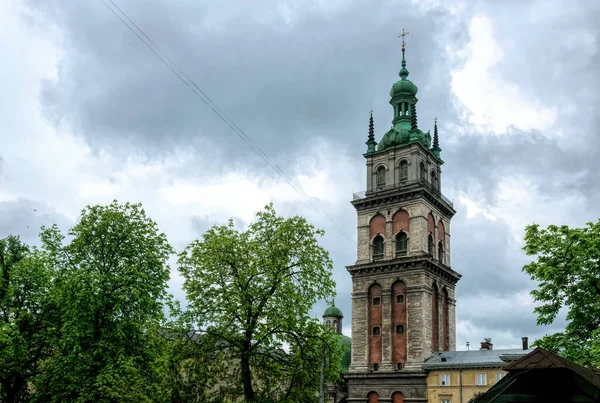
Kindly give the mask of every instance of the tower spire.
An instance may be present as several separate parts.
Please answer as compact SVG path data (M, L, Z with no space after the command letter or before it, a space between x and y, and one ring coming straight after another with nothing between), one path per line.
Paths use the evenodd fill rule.
M437 123L437 118L435 118L434 121L434 131L433 142L433 146L431 150L434 155L440 162L440 163L444 163L443 162L440 155L441 151L442 151L439 145L439 139Z
M369 126L369 130L368 139L366 143L364 143L368 146L367 153L371 153L376 151L375 146L378 144L375 140L374 129L373 110L371 110L370 113Z
M433 149L439 148L439 140L438 133L437 120L437 116L434 120L434 132L433 145Z
M405 50L405 36L410 33L405 31L404 27L401 34L397 36L402 38L402 48L401 46L402 54L402 64L401 62L402 67L399 73L399 76L403 79L401 80L406 80L407 76L409 75L409 71L406 69Z

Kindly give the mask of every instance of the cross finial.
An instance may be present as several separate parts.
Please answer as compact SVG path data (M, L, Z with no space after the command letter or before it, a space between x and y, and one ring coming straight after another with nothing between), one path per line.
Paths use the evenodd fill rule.
M405 30L403 27L402 32L398 37L399 39L401 36L402 40L402 50L404 53L405 49L405 41L404 39L407 34L409 34L409 32L405 32Z
M434 123L437 124L438 119L436 116L434 119Z

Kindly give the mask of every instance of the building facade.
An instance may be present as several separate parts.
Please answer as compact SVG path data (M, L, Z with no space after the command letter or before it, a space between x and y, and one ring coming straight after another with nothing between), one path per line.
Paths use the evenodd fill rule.
M443 163L436 121L433 136L419 128L417 121L417 86L409 80L403 42L400 80L393 84L390 94L393 111L392 126L378 143L375 139L373 119L371 114L366 154L366 191L354 195L352 202L358 214L358 245L356 263L346 268L352 277L352 345L351 364L345 379L348 386L348 402L427 402L427 376L422 364L433 352L455 350L455 287L460 275L451 268L451 250L450 221L455 212L452 204L441 192Z

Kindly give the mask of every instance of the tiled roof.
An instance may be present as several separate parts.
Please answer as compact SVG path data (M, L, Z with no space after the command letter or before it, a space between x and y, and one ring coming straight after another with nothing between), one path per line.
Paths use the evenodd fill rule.
M500 349L498 350L482 350L460 351L454 351L434 352L424 363L424 369L449 368L484 367L504 367L507 365L507 358L511 358L508 361L520 358L534 350L532 349L525 350L519 349Z

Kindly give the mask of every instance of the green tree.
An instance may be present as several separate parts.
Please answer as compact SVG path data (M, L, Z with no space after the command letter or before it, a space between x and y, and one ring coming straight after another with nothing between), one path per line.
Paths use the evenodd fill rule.
M39 251L31 249L13 235L0 240L0 314L0 401L10 403L29 401L30 383L39 372L44 359L51 353L51 336L56 325L54 311L49 298L52 280L51 272L47 268Z
M316 300L333 297L335 286L332 276L332 263L326 250L319 245L317 238L324 232L316 229L300 216L288 218L278 217L272 205L268 205L263 211L257 213L255 221L244 231L237 230L231 219L227 225L211 227L200 239L191 243L179 256L179 269L184 279L184 289L189 303L187 312L193 321L201 326L203 337L217 347L225 349L232 358L233 372L238 372L246 402L253 402L267 399L287 401L301 390L308 390L313 400L318 389L321 344L325 338L323 328L308 314Z
M533 310L538 316L537 325L548 325L553 323L561 309L568 309L567 318L568 323L564 331L548 335L537 341L536 345L561 354L565 357L586 366L600 367L600 221L593 223L588 223L582 228L570 228L566 225L560 226L551 225L545 229L540 229L539 225L535 224L526 227L525 244L524 249L528 255L536 255L536 260L524 266L523 270L538 282L538 288L532 291L534 300L542 303Z
M163 319L163 307L170 271L166 261L173 252L164 234L160 233L155 222L148 218L140 204L119 204L115 201L109 205L89 206L82 211L80 221L69 231L70 241L65 244L65 237L56 226L44 228L41 235L43 248L56 274L54 298L60 309L61 321L55 353L46 363L44 372L35 384L35 400L42 402L130 402L149 402L157 394L156 361L161 356L151 341L152 332Z

